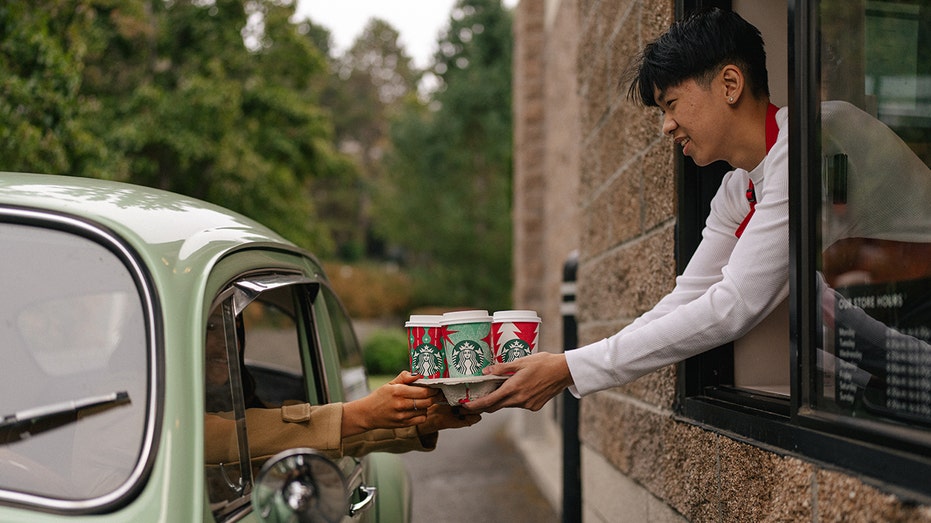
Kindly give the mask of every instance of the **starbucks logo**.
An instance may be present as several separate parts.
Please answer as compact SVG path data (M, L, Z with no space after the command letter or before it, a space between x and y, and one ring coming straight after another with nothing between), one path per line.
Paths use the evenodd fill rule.
M412 371L427 377L438 375L442 375L443 369L443 359L439 349L435 346L428 343L424 343L414 348L411 354Z
M501 356L502 361L506 363L528 355L531 353L531 348L528 343L519 339L515 339L506 343L503 348Z
M485 358L480 347L476 342L469 340L458 342L454 347L452 353L452 362L457 371L461 374L469 376L477 376L481 374L481 369L486 365Z

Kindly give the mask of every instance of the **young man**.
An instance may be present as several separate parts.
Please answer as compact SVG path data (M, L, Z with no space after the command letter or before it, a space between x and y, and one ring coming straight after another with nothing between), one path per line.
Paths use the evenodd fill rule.
M474 411L491 411L514 406L537 410L568 386L581 395L627 383L645 374L740 337L768 315L788 294L788 139L787 112L770 104L763 40L758 30L735 13L718 9L700 12L673 25L666 33L644 48L628 93L643 104L660 108L664 112L663 131L700 167L722 159L736 168L725 176L711 206L702 241L674 289L651 310L612 337L562 354L542 353L487 368L486 373L513 374L495 393L467 404Z
M664 113L663 131L699 166L723 159L735 168L725 176L712 202L702 241L673 290L651 310L612 337L563 354L544 353L487 369L494 374L514 374L495 394L471 402L470 409L491 411L511 405L536 410L567 386L582 395L629 382L645 374L743 336L788 296L788 111L769 104L764 48L760 32L733 12L710 9L672 25L668 32L644 49L628 93L645 105L659 107ZM931 281L931 169L894 131L856 106L844 101L826 101L821 103L821 156L842 165L843 182L822 180L834 188L823 193L821 238L823 269L817 276L825 332L842 328L857 334L857 355L842 364L857 371L856 386L884 394L885 360L889 347L924 362L931 348L927 339L911 336L897 325L886 325L849 302L831 287L902 281ZM819 365L840 364L832 352L818 350Z

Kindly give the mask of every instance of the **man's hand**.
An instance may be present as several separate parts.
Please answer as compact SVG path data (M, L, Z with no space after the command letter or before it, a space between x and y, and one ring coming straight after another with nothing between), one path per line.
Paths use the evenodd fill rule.
M494 412L505 407L518 407L537 411L553 397L573 383L564 354L541 352L508 363L492 365L483 370L485 374L505 375L512 374L496 391L488 395L463 404L466 409L477 412Z
M343 404L342 437L354 435L368 430L381 428L388 429L408 427L426 422L428 418L428 408L435 403L439 390L431 388L409 385L422 377L403 370L398 376L388 383L380 387L364 398Z

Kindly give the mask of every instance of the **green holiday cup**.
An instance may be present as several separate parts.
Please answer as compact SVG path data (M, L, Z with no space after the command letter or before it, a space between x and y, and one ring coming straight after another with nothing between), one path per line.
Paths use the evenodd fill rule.
M428 379L434 379L448 377L446 370L446 362L442 348L441 323L442 315L412 315L405 325L408 334L410 371L414 374L419 374Z
M446 359L449 378L477 377L482 375L482 369L492 363L493 359L491 343L491 328L492 318L486 310L471 310L444 313L441 322L443 333L443 349Z

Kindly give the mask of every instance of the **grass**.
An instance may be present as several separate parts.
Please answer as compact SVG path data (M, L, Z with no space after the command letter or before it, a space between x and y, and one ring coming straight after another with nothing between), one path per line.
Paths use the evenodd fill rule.
M387 383L395 377L395 375L369 375L368 378L368 385L370 390L374 390L383 385Z

